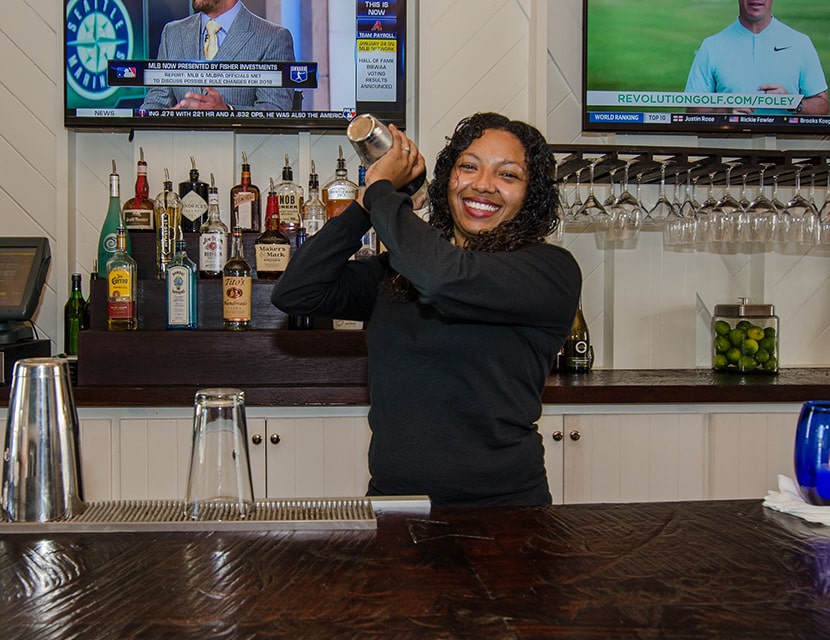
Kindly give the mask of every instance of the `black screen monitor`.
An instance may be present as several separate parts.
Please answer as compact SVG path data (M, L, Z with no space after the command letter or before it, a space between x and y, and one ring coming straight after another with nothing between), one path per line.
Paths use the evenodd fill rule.
M30 323L39 303L41 292L47 276L51 255L48 239L41 237L0 237L0 344L7 344L33 338L33 332Z
M601 132L708 134L830 135L830 109L826 98L830 73L830 31L825 27L830 17L830 2L815 0L784 0L752 4L742 11L751 13L750 17L739 17L739 0L690 1L686 0L584 0L583 67L583 131ZM761 32L754 35L744 22Z
M190 0L64 0L64 123L68 128L105 130L156 129L204 129L284 131L344 131L356 113L372 113L383 121L405 128L406 90L406 0L243 0L244 9L227 19L232 20L213 59L206 61L206 43L199 43L202 15L193 10ZM205 102L198 105L175 102L187 91L209 93L208 89L219 91L226 104Z

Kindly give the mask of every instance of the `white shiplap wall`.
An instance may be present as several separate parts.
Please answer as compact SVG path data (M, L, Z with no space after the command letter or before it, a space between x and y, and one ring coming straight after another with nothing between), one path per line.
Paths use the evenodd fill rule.
M313 157L323 184L333 175L338 144L342 144L353 176L358 163L342 136L137 132L132 143L124 133L65 133L61 120L61 4L50 0L8 0L0 28L0 54L5 61L0 73L0 217L3 235L47 235L52 242L53 266L37 319L38 331L52 338L56 352L61 348L62 306L72 271L89 272L105 211L111 159L116 159L122 178L122 193L130 194L139 145L143 147L150 165L151 191L158 189L165 166L177 182L186 176L190 155L195 155L204 179L213 172L222 191L235 184L242 150L251 158L255 182L264 187L279 171L288 152L297 179L304 184ZM567 234L565 242L581 263L585 280L583 302L600 366L624 368L707 366L707 320L714 304L733 301L743 294L775 305L781 320L782 365L830 365L830 257L813 251L805 255L727 255L666 252L657 234L643 234L634 250L598 250L592 236ZM410 0L410 26L417 39L409 53L416 69L410 79L409 130L430 163L459 118L476 111L494 110L537 124L554 144L575 142L696 146L695 137L621 136L580 136L582 0ZM700 146L732 148L828 148L826 140L756 138L706 139ZM220 202L227 217L227 202Z

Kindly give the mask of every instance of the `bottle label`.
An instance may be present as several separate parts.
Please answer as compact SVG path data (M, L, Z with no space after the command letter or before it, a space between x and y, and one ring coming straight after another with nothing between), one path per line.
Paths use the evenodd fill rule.
M138 209L128 208L123 210L123 216L126 227L130 229L135 229L154 230L153 210L149 209Z
M290 255L290 245L286 244L256 244L255 247L256 268L258 273L272 272L284 272L288 264Z
M257 195L252 192L239 192L234 195L234 207L236 211L236 225L244 230L249 230L253 228L253 203Z
M205 233L200 236L200 270L210 272L220 272L227 261L227 252L226 235L222 233Z
M357 191L356 187L348 184L334 184L327 187L327 200L353 200L357 195Z
M252 278L249 276L225 276L223 279L223 318L225 321L238 322L249 322L251 319L251 300Z
M182 215L190 221L195 221L202 217L207 210L207 203L196 191L192 190L182 198Z
M172 223L173 217L170 210L160 209L158 212L158 231L157 242L158 252L157 257L159 264L168 264L173 257L176 230Z
M298 226L301 220L302 198L293 193L280 193L278 198L281 226Z
M132 296L133 275L130 270L126 268L116 267L110 271L107 277L108 281L108 318L113 319L130 319L135 317L135 301Z
M171 326L190 326L193 322L191 311L195 305L191 305L191 297L196 293L191 288L191 270L184 266L172 266L167 273L167 324Z
M333 328L336 330L363 330L363 324L361 321L347 320L337 319L333 319Z
M309 217L304 220L304 225L306 232L307 237L310 237L317 233L322 227L325 221L326 220L316 217Z

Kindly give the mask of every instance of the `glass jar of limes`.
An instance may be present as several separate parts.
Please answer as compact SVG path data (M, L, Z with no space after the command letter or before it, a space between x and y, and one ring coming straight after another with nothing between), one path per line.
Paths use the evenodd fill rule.
M749 298L739 298L738 304L728 304L716 305L712 323L712 366L714 370L746 374L754 373L773 374L778 372L779 353L778 318L774 313L774 306L766 304L749 304Z

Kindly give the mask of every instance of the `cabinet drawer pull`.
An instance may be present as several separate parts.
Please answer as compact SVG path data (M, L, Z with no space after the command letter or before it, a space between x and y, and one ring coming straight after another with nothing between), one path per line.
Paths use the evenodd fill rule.
M581 438L581 433L577 430L572 430L569 434L570 439L573 441L577 441Z
M280 443L281 439L280 435L275 433L270 435L270 442L275 445Z
M562 441L564 436L562 432L563 431L554 431L552 435L553 440L557 442Z
M263 439L261 434L256 433L252 435L251 440L254 445L259 445L261 444Z

